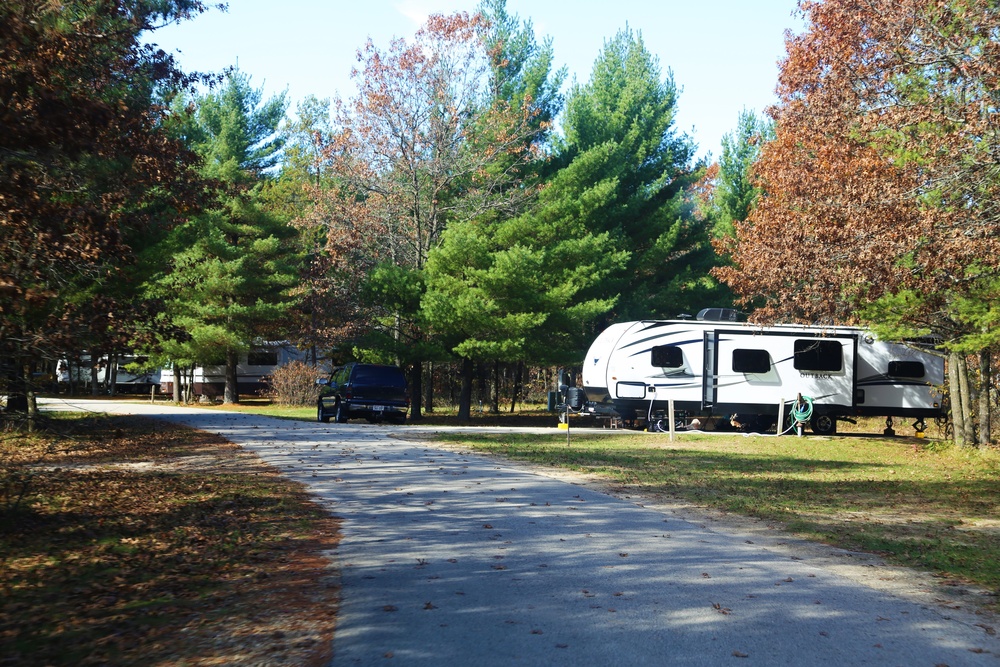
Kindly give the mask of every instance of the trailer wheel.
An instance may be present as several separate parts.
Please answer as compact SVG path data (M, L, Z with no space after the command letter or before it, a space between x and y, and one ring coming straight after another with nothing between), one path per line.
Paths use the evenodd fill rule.
M775 416L765 415L757 415L755 421L755 430L760 433L764 433L776 427L777 418Z
M827 436L836 434L837 421L836 418L830 415L820 414L822 415L815 415L811 418L810 423L811 429L814 434Z

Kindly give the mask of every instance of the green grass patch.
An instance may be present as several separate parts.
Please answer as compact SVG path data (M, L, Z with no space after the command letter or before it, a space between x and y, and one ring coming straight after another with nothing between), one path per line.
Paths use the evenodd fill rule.
M291 406L275 404L266 399L242 399L239 404L211 404L205 405L199 404L194 407L260 415L284 419L316 421L317 409L315 405L305 406Z
M737 435L685 435L671 444L665 434L594 434L575 432L568 447L565 435L438 434L438 439L509 458L601 475L610 481L634 491L781 522L797 534L845 548L877 553L896 563L917 567L1000 592L1000 451L993 449L958 449L940 441L911 438L853 437L745 437Z

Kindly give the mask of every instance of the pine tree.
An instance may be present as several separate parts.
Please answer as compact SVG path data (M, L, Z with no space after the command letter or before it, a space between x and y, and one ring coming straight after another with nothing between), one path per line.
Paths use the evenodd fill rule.
M705 225L695 219L683 192L693 184L697 172L692 163L695 145L674 127L678 91L669 72L663 77L657 59L646 49L641 36L626 28L605 44L588 82L572 86L564 119L565 136L556 159L561 168L551 187L556 191L548 195L549 207L557 206L574 215L577 202L585 202L588 212L587 226L594 234L609 233L619 251L631 253L627 266L602 284L605 298L621 294L614 314L621 318L672 316L695 305L694 293L713 256Z
M248 350L254 342L283 335L281 323L294 304L291 294L297 278L297 258L294 229L264 204L270 178L281 157L282 140L276 133L286 109L284 94L262 102L262 92L251 87L249 77L238 71L230 74L221 90L194 99L194 113L186 129L188 142L203 159L202 173L212 189L213 205L177 229L168 243L172 251L172 270L157 281L156 291L166 303L169 319L189 335L188 342L174 342L174 350L194 364L226 364L225 401L238 403L237 366L240 354Z

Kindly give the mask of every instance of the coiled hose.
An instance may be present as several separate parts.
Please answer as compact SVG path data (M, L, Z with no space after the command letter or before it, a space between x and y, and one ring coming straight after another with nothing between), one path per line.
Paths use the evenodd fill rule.
M813 412L813 398L805 396L801 396L794 402L790 414L795 423L808 423L812 416Z
M800 394L793 403L790 412L790 425L782 435L789 433L797 428L801 424L809 423L813 413L813 398L806 396Z

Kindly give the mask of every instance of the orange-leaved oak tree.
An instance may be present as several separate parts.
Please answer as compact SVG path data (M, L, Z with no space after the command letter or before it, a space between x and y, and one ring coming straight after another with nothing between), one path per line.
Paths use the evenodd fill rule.
M1000 335L1000 313L988 305L1000 284L1000 240L996 235L1000 171L997 149L998 113L994 91L1000 87L1000 54L995 36L1000 28L1000 8L966 0L944 0L932 3L916 0L803 0L799 5L809 24L805 33L789 37L778 85L779 102L772 110L777 136L766 144L754 171L764 195L747 221L737 224L735 237L719 242L734 262L717 272L746 303L760 303L759 319L864 323L895 339L936 336L942 352L979 353L987 360ZM955 386L951 396L968 411L968 400ZM956 438L969 441L971 421ZM988 412L980 408L981 423Z

